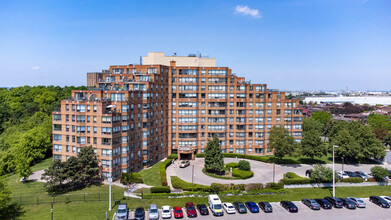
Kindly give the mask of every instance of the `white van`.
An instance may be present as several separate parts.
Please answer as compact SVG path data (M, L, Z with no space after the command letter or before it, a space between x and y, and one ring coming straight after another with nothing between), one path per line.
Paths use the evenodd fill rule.
M221 201L217 195L209 195L208 199L208 203L211 210L213 214L213 215L218 216L222 216L224 213L222 208L222 204Z

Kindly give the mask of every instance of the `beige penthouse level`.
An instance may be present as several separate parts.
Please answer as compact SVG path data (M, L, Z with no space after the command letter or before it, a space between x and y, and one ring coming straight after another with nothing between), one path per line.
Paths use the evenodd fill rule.
M92 145L101 162L102 178L112 177L119 178L122 172L134 172L151 165L173 153L177 153L181 159L193 159L195 154L204 152L207 140L215 135L219 137L223 152L258 155L272 154L272 150L268 147L268 134L273 126L284 126L297 140L301 140L302 128L302 110L298 108L298 100L286 98L285 93L268 89L266 84L252 84L243 78L236 76L228 67L216 67L215 62L183 66L177 65L180 63L195 62L193 57L181 57L181 62L172 57L168 64L154 60L142 65L115 65L100 73L88 74L86 78L91 77L90 83L97 83L90 90L72 91L72 97L61 102L61 110L53 113L53 153L55 159L67 160L71 156L75 156L82 146Z

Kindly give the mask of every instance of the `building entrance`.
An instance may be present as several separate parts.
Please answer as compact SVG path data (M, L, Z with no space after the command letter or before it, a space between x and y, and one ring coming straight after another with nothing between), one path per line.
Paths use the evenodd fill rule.
M180 153L179 156L179 160L192 160L193 158L193 153Z

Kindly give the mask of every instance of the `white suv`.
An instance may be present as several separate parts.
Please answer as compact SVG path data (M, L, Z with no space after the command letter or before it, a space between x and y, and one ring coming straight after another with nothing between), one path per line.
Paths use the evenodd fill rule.
M170 206L162 206L162 217L163 219L167 218L171 218L171 210Z

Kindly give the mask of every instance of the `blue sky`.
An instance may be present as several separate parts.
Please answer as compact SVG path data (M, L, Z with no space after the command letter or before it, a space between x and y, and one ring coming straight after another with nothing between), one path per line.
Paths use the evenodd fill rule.
M204 1L96 1L79 0L39 1L14 1L2 0L0 4L0 87L6 87L28 85L86 85L86 72L100 71L109 67L109 65L137 63L140 56L146 55L150 51L162 51L171 56L175 51L178 55L186 55L199 52L217 58L217 66L228 66L236 73L258 83L267 83L269 87L284 90L308 90L312 89L335 90L348 88L352 90L390 90L391 74L391 0L296 0L220 1L216 0Z

